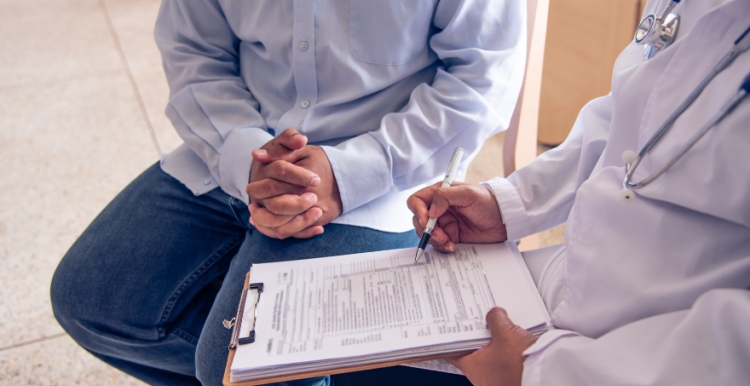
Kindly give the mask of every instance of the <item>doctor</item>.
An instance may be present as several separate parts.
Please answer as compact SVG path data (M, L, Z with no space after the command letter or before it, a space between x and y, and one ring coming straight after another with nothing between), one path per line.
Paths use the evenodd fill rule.
M615 64L611 94L588 103L581 111L566 142L505 179L497 178L480 185L458 183L449 188L427 187L408 198L419 235L430 216L439 218L430 242L439 250L452 251L458 242L494 242L514 240L566 223L565 244L526 253L525 258L556 327L536 340L512 323L501 309L492 309L487 317L493 337L492 343L472 354L451 360L474 384L575 385L663 385L750 384L750 184L750 98L742 99L680 157L675 157L732 99L743 93L740 89L750 70L750 50L740 54L701 91L693 103L667 125L659 139L647 144L728 52L750 24L750 2L744 0L682 1L670 10L681 19L675 40L655 53L634 42L625 49ZM650 1L644 14L661 14L668 1ZM636 167L623 188L626 170L623 159ZM643 186L637 184L648 179L673 160L666 170Z

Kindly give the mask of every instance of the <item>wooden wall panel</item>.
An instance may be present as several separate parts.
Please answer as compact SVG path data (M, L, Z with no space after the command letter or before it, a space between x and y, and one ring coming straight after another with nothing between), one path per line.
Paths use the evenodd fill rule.
M548 145L558 145L566 138L581 108L590 100L609 93L611 89L611 76L615 60L624 47L633 39L633 34L640 19L643 0L550 0L545 52L542 79L538 136L538 142Z

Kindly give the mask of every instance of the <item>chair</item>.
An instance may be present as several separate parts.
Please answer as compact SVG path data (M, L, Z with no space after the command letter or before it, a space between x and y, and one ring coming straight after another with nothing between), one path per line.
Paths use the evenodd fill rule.
M508 128L504 135L502 155L503 159L503 172L506 177L516 170L532 161L537 155L537 133L541 87L541 83L549 5L549 0L527 0L527 30L528 34L527 51L527 63L522 88ZM533 235L522 239L519 248L523 250L537 249L539 244L538 235Z
M527 62L523 85L508 128L505 132L503 143L503 170L506 177L519 168L527 164L536 157L536 144L542 71L549 6L549 0L527 0L527 30L528 34L527 49Z

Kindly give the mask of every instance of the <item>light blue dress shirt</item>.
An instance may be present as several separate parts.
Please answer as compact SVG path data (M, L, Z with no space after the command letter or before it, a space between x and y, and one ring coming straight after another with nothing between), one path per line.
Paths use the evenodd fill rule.
M411 215L405 206L406 198L415 190L442 177L455 147L463 147L467 155L460 171L460 178L488 136L507 128L523 81L526 47L526 9L521 0L163 0L155 31L171 93L166 112L185 144L162 158L161 168L199 195L219 186L230 195L249 202L245 190L252 160L251 153L287 128L294 128L325 150L337 180L344 212L334 223L362 226L398 233L412 228Z

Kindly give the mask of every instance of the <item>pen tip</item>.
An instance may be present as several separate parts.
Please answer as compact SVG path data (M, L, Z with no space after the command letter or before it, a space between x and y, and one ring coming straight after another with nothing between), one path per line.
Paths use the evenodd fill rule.
M418 249L416 255L414 263L416 264L419 260L422 254L423 254L423 250L422 249Z

